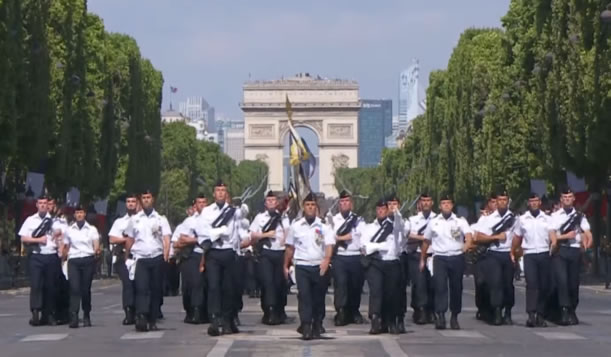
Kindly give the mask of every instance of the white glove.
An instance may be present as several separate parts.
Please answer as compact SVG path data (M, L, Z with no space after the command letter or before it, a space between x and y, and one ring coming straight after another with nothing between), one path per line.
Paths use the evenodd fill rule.
M129 275L129 279L133 281L135 277L136 265L136 261L133 259L127 259L125 262Z
M219 239L221 236L229 234L228 233L228 227L226 226L222 226L218 228L212 228L210 231L210 240L213 242Z
M382 243L377 243L369 242L364 245L365 249L365 254L368 255L369 255L376 252L380 250L381 248Z
M248 206L244 203L242 203L242 205L240 207L242 213L241 217L246 217L248 215L249 211L249 210Z
M433 257L427 257L426 264L427 268L429 271L431 276L433 276Z
M68 261L64 261L62 264L62 272L66 279L68 279Z

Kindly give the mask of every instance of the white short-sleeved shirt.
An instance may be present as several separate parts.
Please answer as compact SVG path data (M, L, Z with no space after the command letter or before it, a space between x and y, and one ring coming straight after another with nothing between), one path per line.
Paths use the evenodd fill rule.
M234 249L238 256L243 256L248 249L249 248L242 249L241 246L242 242L250 240L250 235L249 231L250 223L247 218L243 218L235 223L238 225L237 231L238 237L236 240L236 245Z
M425 230L424 235L425 239L431 242L433 249L433 254L441 256L452 256L459 255L463 253L462 249L464 244L465 236L473 233L465 218L457 217L454 213L446 220L441 213L434 217L430 222Z
M529 210L519 217L518 222L514 228L514 234L518 236L522 237L522 247L525 255L528 254L544 253L549 251L550 243L549 233L552 231L552 218L548 215L541 211L539 213L535 218Z
M551 214L552 220L552 228L557 231L557 234L560 234L561 227L564 223L568 221L569 217L577 213L577 212L574 208L567 214L565 210L561 209ZM577 233L575 238L570 240L570 247L576 248L580 248L582 239L583 232L590 230L590 225L585 215L584 215L581 221L579 228L576 232Z
M374 237L381 227L379 220L375 219L372 223L366 224L361 233L361 246L365 247L368 245L376 245L376 251L380 253L380 259L387 261L398 260L401 253L401 239L403 236L403 231L404 224L403 220L397 219L393 220L393 232L389 234L384 242L378 243L371 242L371 239Z
M75 222L69 226L65 236L65 244L69 245L68 260L76 258L81 258L95 255L94 242L99 242L99 234L97 228L86 221L79 230L78 224Z
M213 241L212 249L231 249L235 250L236 244L235 240L239 237L234 231L237 229L236 221L239 222L244 214L242 209L236 208L234 215L224 228L222 233L217 233L217 229L213 229L212 225L219 216L223 210L231 208L226 202L220 209L216 202L203 209L201 213L195 221L195 227L198 237L198 243L201 245L205 240L209 240Z
M481 217L478 222L478 226L481 230L480 232L491 236L493 232L492 228L497 224L503 219L508 217L513 212L507 210L502 217L498 210L495 210L491 215ZM498 246L495 244L491 244L489 248L490 251L503 252L510 252L511 250L514 233L514 229L518 220L515 216L513 225L506 231L506 241L500 242Z
M409 218L410 228L408 235L407 233L408 240L404 251L409 252L421 252L421 242L416 240L409 241L409 234L414 234L418 234L419 231L429 223L432 219L436 217L435 213L431 211L427 217L421 212ZM432 253L432 249L430 247L428 253ZM425 232L423 230L422 234Z
M179 240L181 235L188 236L194 238L198 238L198 220L202 214L197 212L192 215L188 217L180 224L176 228L174 233L172 237L172 242L175 242ZM203 253L203 249L197 243L192 251L199 253Z
M118 237L120 238L125 236L123 235L128 233L126 232L132 230L129 226L130 222L131 222L130 218L131 216L127 214L123 216L118 218L114 221L112 226L109 232L109 237Z
M330 228L325 224L323 224L320 218L316 217L314 221L310 226L306 220L304 217L295 221L290 227L286 240L286 244L296 247L294 257L295 265L315 266L321 264L325 256L325 246L334 245L335 241L334 235Z
M148 217L144 211L140 211L131 217L131 229L126 232L128 236L134 238L134 243L131 249L131 252L135 259L142 258L153 258L163 254L163 237L172 235L171 229L165 216L161 215L154 209Z
M42 222L44 218L53 219L48 212L42 219L38 213L34 214L26 218L19 231L19 236L24 237L31 237L33 233L39 226ZM40 254L46 255L51 254L58 254L58 249L57 244L53 236L53 231L55 228L52 223L52 229L46 233L47 241L45 245L39 244L40 248ZM60 228L59 225L55 227ZM33 253L38 254L37 251Z
M275 230L275 238L270 239L271 243L271 247L263 246L263 249L268 249L278 251L285 250L285 242L286 238L285 234L288 230L290 226L289 221L287 217L282 217L280 222ZM267 210L263 212L256 215L249 228L251 232L261 233L264 226L270 220L271 216Z
M337 254L343 256L353 256L361 254L361 232L366 227L366 223L362 217L358 217L356 225L352 228L351 233L351 240L346 242L347 244L346 249L340 245L337 249ZM337 213L333 218L334 229L334 236L338 237L337 236L337 231L344 223L346 219L344 217L341 213Z

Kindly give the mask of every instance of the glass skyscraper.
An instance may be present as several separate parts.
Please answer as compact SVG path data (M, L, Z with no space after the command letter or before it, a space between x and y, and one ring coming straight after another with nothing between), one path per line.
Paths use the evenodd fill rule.
M385 146L385 138L392 135L392 100L387 99L379 100L367 100L365 99L361 101L361 108L359 112L358 123L359 142L358 153L358 167L375 167L380 163L382 152Z

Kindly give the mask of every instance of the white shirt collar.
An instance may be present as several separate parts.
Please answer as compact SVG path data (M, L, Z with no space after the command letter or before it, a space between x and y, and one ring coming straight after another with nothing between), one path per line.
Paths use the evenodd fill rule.
M80 229L89 229L90 227L90 225L85 219L83 227ZM72 223L70 227L72 228L79 229L78 226L77 221L76 221Z

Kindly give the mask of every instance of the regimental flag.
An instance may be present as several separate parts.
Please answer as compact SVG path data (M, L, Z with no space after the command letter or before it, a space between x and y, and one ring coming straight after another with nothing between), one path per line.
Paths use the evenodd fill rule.
M303 138L302 139L293 125L292 118L292 105L287 95L286 97L286 109L288 117L288 126L291 140L289 162L291 166L296 166L301 165L303 173L308 180L313 177L316 166L316 159Z
M178 90L178 88L176 87L170 86L170 89L171 93L176 93Z

